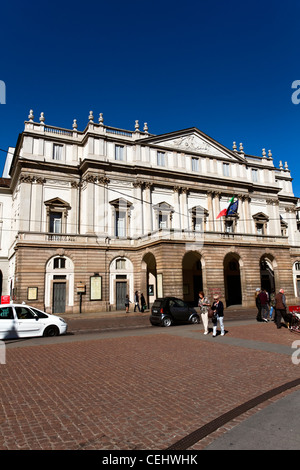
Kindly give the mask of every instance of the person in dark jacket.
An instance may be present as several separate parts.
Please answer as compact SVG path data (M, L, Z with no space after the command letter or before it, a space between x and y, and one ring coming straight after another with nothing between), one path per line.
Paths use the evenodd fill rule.
M215 337L217 334L217 322L219 321L220 326L221 330L221 336L224 336L225 332L223 319L224 317L224 307L223 302L219 300L219 296L218 295L214 295L214 301L211 307L211 308L214 312L214 316L212 317L213 327L213 335L211 336Z
M269 299L265 289L262 289L258 296L260 300L261 304L261 313L262 321L263 321L267 322L268 320L269 307L268 304Z
M285 319L286 317L286 308L287 308L286 304L286 300L283 289L279 289L279 293L276 294L275 299L275 318L274 320L278 329L282 328L281 327L281 318Z
M255 294L256 306L258 311L257 312L256 320L259 322L263 321L262 320L261 311L261 301L259 296L260 290L260 288L257 288Z
M141 294L141 310L143 313L146 309L146 303L145 298L142 292Z

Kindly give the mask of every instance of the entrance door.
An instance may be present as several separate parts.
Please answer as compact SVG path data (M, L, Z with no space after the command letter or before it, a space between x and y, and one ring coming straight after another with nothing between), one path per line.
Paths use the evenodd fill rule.
M127 288L127 282L121 281L117 281L116 284L116 309L118 310L125 309L125 300Z
M53 313L65 313L66 293L66 283L62 282L60 283L53 283Z

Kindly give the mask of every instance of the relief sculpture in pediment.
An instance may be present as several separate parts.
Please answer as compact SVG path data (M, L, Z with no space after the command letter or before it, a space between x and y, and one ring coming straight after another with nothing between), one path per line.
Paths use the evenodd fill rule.
M221 152L211 145L204 140L203 141L200 137L193 135L189 135L191 136L186 136L180 137L174 140L173 141L172 143L174 146L179 148L211 155L219 155L222 153Z

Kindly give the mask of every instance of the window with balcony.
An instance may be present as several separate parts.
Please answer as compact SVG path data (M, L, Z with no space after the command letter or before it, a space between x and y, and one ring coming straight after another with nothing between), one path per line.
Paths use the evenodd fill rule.
M267 231L269 219L269 217L265 214L261 212L254 215L253 214L254 223L255 221L256 234L260 236L267 235Z
M200 233L205 231L206 230L206 226L207 218L209 213L208 213L207 209L204 208L200 206L196 206L189 210L190 213L192 230L195 232L199 232Z
M163 202L153 206L153 208L155 215L156 221L156 225L157 229L170 229L172 226L172 218L174 210L172 206L165 202Z
M122 198L120 198L110 202L113 209L112 213L113 221L114 233L113 234L115 237L122 238L129 236L130 230L130 221L131 209L132 203Z
M65 201L64 201L59 198L55 198L45 202L46 210L46 231L52 233L56 234L67 233L67 222L68 212L71 208L69 204Z

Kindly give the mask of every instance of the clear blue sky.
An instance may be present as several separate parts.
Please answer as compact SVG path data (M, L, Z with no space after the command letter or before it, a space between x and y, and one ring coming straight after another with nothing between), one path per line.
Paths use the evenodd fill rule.
M275 165L279 166L279 160L287 161L293 177L295 195L300 197L300 178L298 174L300 150L300 106L292 103L292 82L300 79L300 2L295 0L278 1L192 0L177 2L168 0L128 1L27 1L18 1L1 5L1 58L0 80L6 83L6 105L0 105L0 148L6 150L10 146L15 146L18 135L22 131L30 109L33 109L36 121L43 110L47 124L71 128L73 119L77 119L79 131L87 125L89 111L93 109L95 120L102 111L105 124L132 130L136 121L148 123L150 133L158 134L195 126L230 149L233 141L242 142L246 153L260 155L263 147L272 150ZM4 164L5 153L0 151L0 169Z

